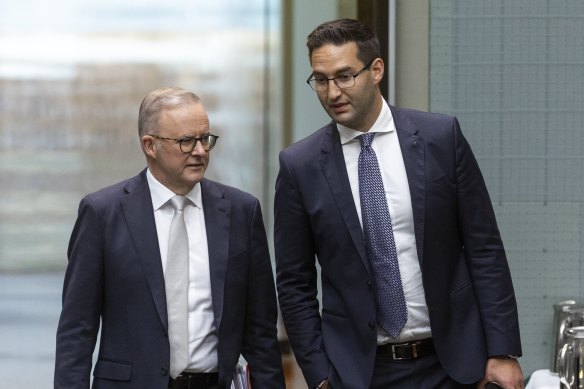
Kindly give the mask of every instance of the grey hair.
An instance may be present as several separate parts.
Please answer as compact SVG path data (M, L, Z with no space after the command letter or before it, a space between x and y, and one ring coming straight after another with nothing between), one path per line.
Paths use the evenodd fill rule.
M150 133L154 133L159 119L159 115L163 109L178 107L192 103L200 103L200 98L195 94L185 89L174 87L156 89L149 93L143 100L140 106L139 112L138 125L139 136L141 137L145 134Z

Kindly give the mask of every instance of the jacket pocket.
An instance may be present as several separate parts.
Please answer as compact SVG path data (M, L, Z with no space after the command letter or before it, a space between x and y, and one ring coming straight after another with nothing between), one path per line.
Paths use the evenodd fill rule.
M450 292L450 296L453 297L466 293L467 290L473 286L471 282L470 281L466 281L461 285L457 287L452 291Z
M450 179L444 172L443 174L442 174L436 178L432 178L427 184L427 190L435 192L439 192L445 189L453 189L455 186Z
M127 363L116 362L105 360L98 360L95 367L93 375L98 378L121 381L129 381L131 377L132 368L131 364Z

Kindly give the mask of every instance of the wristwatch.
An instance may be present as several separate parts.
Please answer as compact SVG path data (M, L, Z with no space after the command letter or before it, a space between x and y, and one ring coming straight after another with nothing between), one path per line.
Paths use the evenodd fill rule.
M517 359L520 357L517 355L496 355L498 356L493 356L493 358L506 359Z
M316 389L321 389L325 388L328 383L328 378L326 378L322 380L315 388Z

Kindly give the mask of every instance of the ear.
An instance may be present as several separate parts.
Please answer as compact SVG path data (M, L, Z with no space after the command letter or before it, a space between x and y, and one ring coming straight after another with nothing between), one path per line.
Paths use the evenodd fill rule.
M151 158L155 159L156 157L157 152L156 141L152 136L148 135L144 135L141 139L141 145L144 153L150 158Z
M380 83L383 78L384 72L384 63L382 59L380 58L376 58L372 63L370 67L370 70L373 77L374 83L376 86Z

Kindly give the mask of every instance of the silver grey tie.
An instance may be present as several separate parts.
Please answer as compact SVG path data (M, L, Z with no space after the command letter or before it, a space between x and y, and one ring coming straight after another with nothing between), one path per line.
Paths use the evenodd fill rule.
M183 211L187 198L177 195L170 200L174 210L174 214L171 225L169 239L165 279L165 283L167 306L170 349L170 376L175 379L186 367L188 363L188 305L187 301L188 289L189 259L189 249L187 232Z

